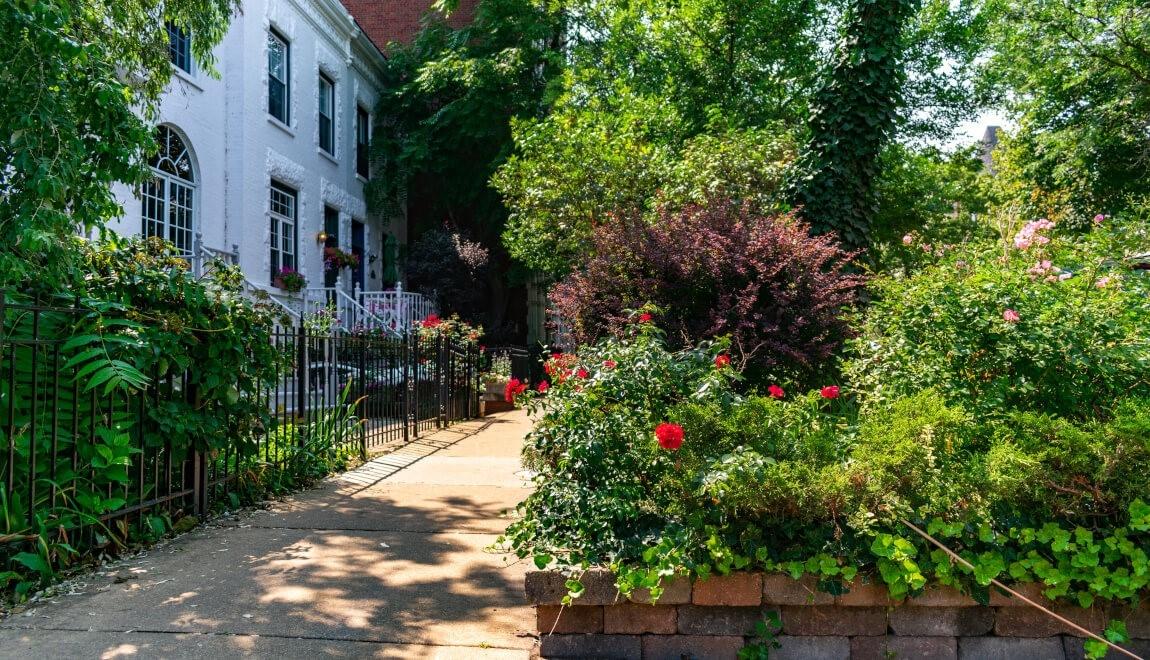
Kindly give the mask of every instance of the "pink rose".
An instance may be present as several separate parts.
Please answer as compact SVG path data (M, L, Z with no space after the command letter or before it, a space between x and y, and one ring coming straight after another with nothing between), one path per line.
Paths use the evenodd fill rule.
M1008 322L1013 324L1019 322L1021 318L1018 312L1012 309L1006 309L1002 314L1004 321Z

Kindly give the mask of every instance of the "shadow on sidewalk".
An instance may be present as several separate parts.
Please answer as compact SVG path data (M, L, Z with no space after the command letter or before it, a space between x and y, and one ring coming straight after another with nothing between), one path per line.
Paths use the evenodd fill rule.
M468 485L386 484L386 479L405 467L511 421L492 417L477 428L441 431L424 439L406 462L376 460L359 469L365 474L327 482L322 488L298 495L266 512L254 512L222 525L208 526L85 580L74 595L60 596L0 624L0 657L239 657L244 655L311 658L318 654L348 657L433 657L438 646L469 647L453 657L522 657L531 646L532 612L523 601L522 584L527 566L488 548L507 522L498 515L526 495L527 489Z

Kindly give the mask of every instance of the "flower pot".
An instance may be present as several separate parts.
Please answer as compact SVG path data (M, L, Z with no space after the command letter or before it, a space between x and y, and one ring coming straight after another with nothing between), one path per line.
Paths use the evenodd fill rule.
M485 382L485 389L482 398L487 401L503 401L505 397L505 390L508 380L489 380Z

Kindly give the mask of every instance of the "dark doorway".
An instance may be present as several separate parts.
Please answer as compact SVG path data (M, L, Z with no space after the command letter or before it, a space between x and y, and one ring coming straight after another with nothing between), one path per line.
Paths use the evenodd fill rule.
M326 235L326 239L324 243L325 250L328 248L338 248L339 244L339 214L338 210L331 207L324 206L324 232ZM331 269L327 268L325 260L324 281L324 287L329 288L336 286L337 277L339 273L338 269Z
M352 238L351 253L357 257L357 264L353 270L353 283L363 291L365 282L365 274L366 266L364 257L365 239L365 226L363 222L352 220Z

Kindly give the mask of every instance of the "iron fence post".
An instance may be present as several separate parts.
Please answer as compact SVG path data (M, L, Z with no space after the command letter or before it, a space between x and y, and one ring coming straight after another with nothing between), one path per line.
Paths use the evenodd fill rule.
M196 450L197 464L196 471L196 487L198 508L201 516L206 515L209 510L208 475L207 462L208 456L206 451ZM202 395L197 386L194 393L195 408L198 410L202 408Z
M420 374L419 355L419 332L408 332L410 350L404 365L405 391L407 395L406 399L405 412L406 417L405 426L410 425L411 429L410 437L418 439L419 431L419 378ZM405 440L409 439L405 433Z
M470 398L470 414L471 418L477 418L479 415L481 387L480 367L479 363L481 356L478 345L472 344L472 359L470 363L472 367L472 372L468 381L473 383L473 388Z
M7 463L5 469L4 480L9 494L13 490L15 466L15 416L14 412L16 387L12 373L16 357L16 345L12 344L12 355L6 371L1 368L5 366L6 348L8 336L6 310L6 298L4 290L0 290L0 371L7 373L7 384L13 394L8 397L8 410L7 417L8 427L6 431L8 440L7 453Z
M360 433L360 455L362 460L366 461L367 455L367 436L368 410L366 366L367 337L357 337L353 336L351 340L357 351L358 363L359 389L356 394L357 406L357 413L360 419L359 429Z
M196 461L194 470L195 476L196 506L197 512L201 517L205 515L209 509L207 458L207 453L200 451L195 451Z
M297 330L297 354L295 379L296 383L296 398L294 416L298 421L306 419L307 393L310 386L309 378L310 374L307 367L308 349L308 336L305 327L301 324Z
M445 374L447 363L447 357L444 351L445 342L442 334L438 334L436 342L437 364L437 391L438 395L437 408L437 428L444 428L447 424L446 379Z

